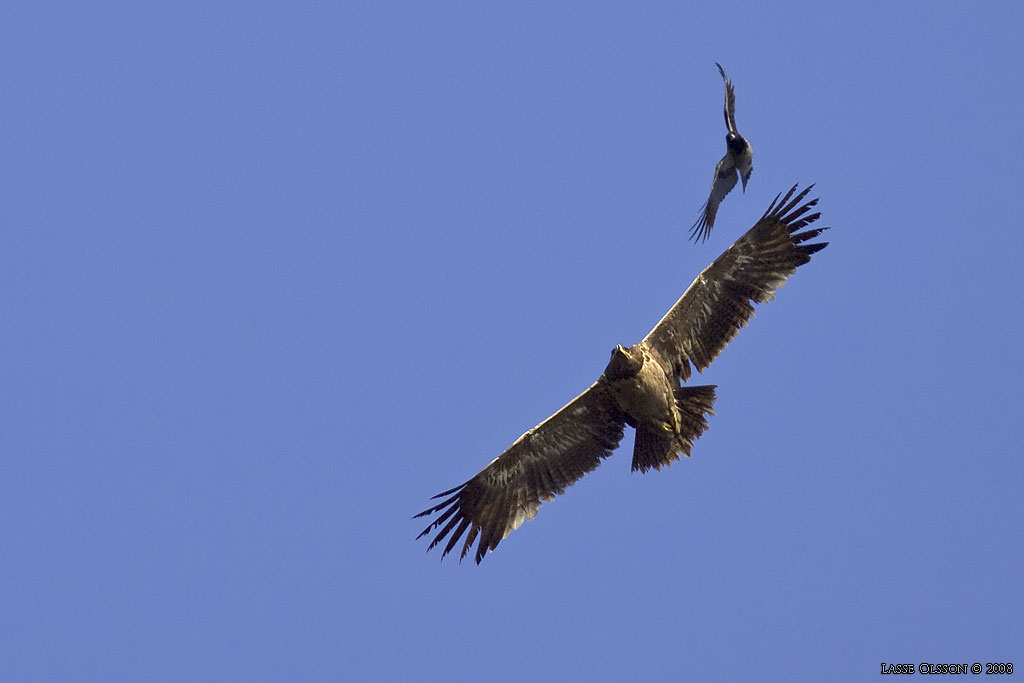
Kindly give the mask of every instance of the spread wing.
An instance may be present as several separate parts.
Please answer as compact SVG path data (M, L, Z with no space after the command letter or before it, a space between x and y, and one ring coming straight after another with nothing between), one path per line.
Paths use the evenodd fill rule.
M729 131L738 133L735 121L735 95L734 88L731 81L726 75L721 65L716 62L716 64L725 84L725 93L724 116L727 127Z
M415 516L439 515L420 533L419 538L444 525L431 541L428 550L450 535L441 558L451 551L468 530L460 555L460 560L466 556L479 535L475 559L479 564L488 550L494 550L502 539L528 519L534 519L542 501L549 501L596 467L617 447L623 436L625 417L618 407L605 382L602 378L541 424L525 433L502 454L466 483L433 497L445 499Z
M691 237L694 241L705 241L709 236L714 223L718 208L725 196L736 186L738 173L731 154L727 153L716 165L715 174L709 198L702 208L700 216L689 232Z
M658 354L666 368L672 367L677 375L685 380L691 375L690 362L701 372L711 363L753 315L753 304L773 300L775 292L799 266L809 261L812 254L826 247L828 242L806 243L828 229L824 227L796 232L814 223L821 213L807 213L818 201L814 199L801 203L813 185L795 195L796 185L780 200L778 195L758 222L699 275L682 296L641 343Z
M725 75L725 71L720 64L716 61L714 66L718 67L718 73L722 75L722 80L725 81L725 127L734 133L740 132L736 128L736 92L732 86L732 81L729 77Z

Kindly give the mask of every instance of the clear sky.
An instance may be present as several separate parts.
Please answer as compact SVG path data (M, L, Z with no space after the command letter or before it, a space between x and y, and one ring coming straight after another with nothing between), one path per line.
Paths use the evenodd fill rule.
M0 675L9 681L387 681L874 680L882 663L1014 662L1024 674L1022 330L1021 131L1024 7L1020 2L800 3L379 3L37 3L5 5L0 17ZM646 475L630 474L631 430L617 453L512 534L478 567L414 541L430 496L464 481L598 377L613 346L642 339L701 269L755 222L775 195L795 183L814 183L831 245L797 273L697 382L718 384L717 414L689 460ZM750 186L727 197L706 245L686 240L725 147L719 61L736 83L738 127L756 150Z

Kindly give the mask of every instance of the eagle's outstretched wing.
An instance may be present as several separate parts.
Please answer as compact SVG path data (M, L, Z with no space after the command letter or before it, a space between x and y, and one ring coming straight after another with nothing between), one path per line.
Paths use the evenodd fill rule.
M827 242L805 243L823 232L825 227L796 232L818 220L820 213L807 213L817 202L817 198L801 203L813 185L796 194L796 185L780 200L778 195L759 221L699 275L676 303L641 343L660 357L665 368L673 370L683 381L691 375L690 362L701 372L714 360L754 313L753 302L762 303L774 299L774 293L799 266L809 261L812 254L827 246Z
M623 436L625 417L611 394L605 381L601 379L549 418L524 434L503 453L467 482L433 497L445 499L415 516L439 515L419 534L419 538L444 525L431 541L428 550L451 534L441 558L450 552L468 530L460 555L460 560L466 556L479 535L475 558L477 563L525 520L535 516L542 501L549 501L596 467L617 447Z
M721 65L716 62L716 64L725 84L725 92L724 115L726 126L730 132L738 133L735 121L735 95L734 88L731 81L726 75Z
M738 173L731 153L727 152L716 166L713 182L709 197L701 210L701 214L695 224L691 227L690 236L694 241L705 241L709 236L714 223L718 208L721 202L737 183Z

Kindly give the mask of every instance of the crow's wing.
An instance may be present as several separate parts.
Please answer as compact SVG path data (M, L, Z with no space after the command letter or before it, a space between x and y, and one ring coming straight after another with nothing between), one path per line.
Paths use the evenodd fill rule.
M734 188L737 183L738 174L730 152L725 155L716 165L715 174L709 197L702 208L700 217L691 228L690 235L695 242L699 241L703 242L709 237L720 204L727 194Z
M728 130L735 133L738 133L735 121L735 95L734 88L731 81L726 75L721 65L716 62L716 64L725 84L725 92L724 115L725 120Z

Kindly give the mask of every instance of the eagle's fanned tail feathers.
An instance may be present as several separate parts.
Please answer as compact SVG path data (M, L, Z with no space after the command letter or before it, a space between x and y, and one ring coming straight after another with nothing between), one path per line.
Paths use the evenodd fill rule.
M667 466L679 458L679 454L690 457L693 444L709 426L707 416L714 415L713 405L716 398L715 385L677 387L675 391L675 399L681 423L678 432L674 434L657 431L645 426L638 426L635 436L632 470L645 472L652 468L659 471L662 466Z
M716 397L716 385L681 386L675 390L675 397L682 422L678 436L678 443L680 450L685 456L690 457L693 443L710 427L706 417L715 415L713 408Z
M635 429L632 471L638 471L645 472L652 468L659 471L662 465L668 465L673 460L679 460L672 445L673 437L669 434L641 424Z

